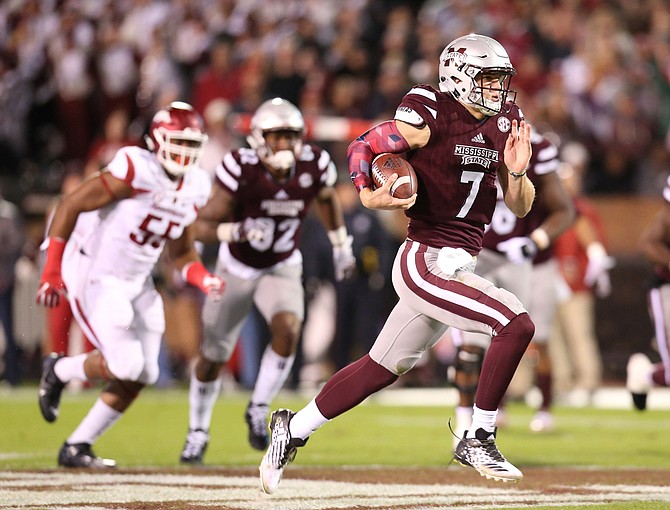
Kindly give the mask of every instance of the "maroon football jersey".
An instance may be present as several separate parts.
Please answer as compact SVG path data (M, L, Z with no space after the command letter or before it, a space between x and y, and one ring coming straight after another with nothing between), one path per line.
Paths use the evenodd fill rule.
M236 205L231 220L237 222L249 221L253 220L255 228L260 228L263 233L262 239L229 244L231 255L246 265L256 268L267 268L289 257L296 249L302 230L302 223L312 201L323 187L334 185L337 176L335 166L327 152L311 144L305 144L302 152L288 178L284 181L275 180L261 162L255 150L247 148L241 148L226 154L216 169L217 183L235 197Z
M405 156L415 169L418 179L418 192L416 204L405 213L410 219L408 230L409 238L434 247L447 246L464 249L474 256L481 250L484 228L491 220L496 202L496 177L498 169L503 163L505 143L510 131L512 119L520 120L524 118L518 107L510 104L510 111L479 120L474 117L448 93L440 92L428 85L417 85L406 94L398 108L396 118L403 119L416 112L430 128L431 136L427 146L409 153Z
M548 214L546 207L542 200L541 182L538 176L558 171L560 163L558 156L558 149L542 135L534 131L532 131L531 142L533 151L527 174L529 178L537 187L536 199L529 213L524 218L519 218L506 207L500 190L498 194L498 199L493 217L485 232L483 246L490 250L501 252L497 249L498 244L511 238L527 236L544 222ZM549 259L553 254L552 246L539 252L532 261L539 264Z

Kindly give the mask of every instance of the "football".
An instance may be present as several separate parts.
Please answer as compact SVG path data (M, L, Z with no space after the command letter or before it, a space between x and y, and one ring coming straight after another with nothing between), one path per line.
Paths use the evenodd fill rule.
M392 186L391 191L392 197L404 199L409 198L417 192L418 183L416 174L411 164L401 157L395 154L389 153L379 154L373 161L371 172L375 189L383 186L390 176L394 173L398 174L398 178Z

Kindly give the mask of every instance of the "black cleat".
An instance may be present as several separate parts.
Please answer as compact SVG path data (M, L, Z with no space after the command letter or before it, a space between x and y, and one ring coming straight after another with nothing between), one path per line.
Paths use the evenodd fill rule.
M467 430L456 448L454 454L454 460L462 465L472 467L479 472L481 476L491 479L504 482L517 482L523 478L522 472L508 461L505 458L498 449L495 442L496 432L488 432L481 428L476 430L476 438L467 438Z
M245 413L245 420L248 426L248 440L250 444L254 449L263 451L269 446L268 425L269 406L260 404L255 404L249 403Z
M61 448L58 457L58 465L62 467L71 468L107 469L116 467L116 462L111 459L104 459L96 456L92 449L90 444L86 443L68 444L66 441Z
M65 356L61 354L52 353L44 359L41 380L40 379L38 398L40 410L45 420L50 423L55 421L58 416L61 397L65 384L55 375L54 367L57 361Z
M635 408L640 411L644 411L647 407L647 399L648 393L631 393L633 403Z
M285 467L293 461L297 453L297 448L304 446L309 438L303 439L291 436L290 432L289 423L295 413L287 409L280 409L272 413L269 426L272 431L271 441L259 467L261 487L264 492L269 494L275 491L281 481Z

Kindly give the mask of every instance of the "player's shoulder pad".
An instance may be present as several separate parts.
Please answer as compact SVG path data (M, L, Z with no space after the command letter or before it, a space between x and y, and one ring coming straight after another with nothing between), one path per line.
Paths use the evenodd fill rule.
M153 153L147 150L137 146L124 146L118 150L111 161L105 166L111 175L126 182L130 186L135 187L137 181L143 182L150 179L149 175L153 157ZM137 184L141 187L144 186Z
M307 164L308 171L315 174L320 185L333 186L337 178L337 169L328 151L313 143L304 143L299 160Z
M540 133L533 129L531 133L532 154L531 161L531 167L535 175L542 175L557 171L560 165L559 152L557 146Z
M190 169L187 174L192 182L196 190L207 197L208 197L211 191L212 179L207 171L200 167L196 167Z
M516 103L512 103L509 110L507 114L511 119L524 120L525 120L524 114L523 113L521 109Z
M240 150L250 151L249 154L254 154L254 160L257 160L257 157L252 149L237 149L225 154L220 162L215 169L215 179L218 184L232 193L236 192L240 185L240 180L244 171L244 165L242 165L240 158Z
M400 120L418 128L423 127L426 123L425 115L429 114L434 116L432 113L436 111L437 101L437 92L431 85L419 84L414 86L406 93L396 111L394 117L395 120Z

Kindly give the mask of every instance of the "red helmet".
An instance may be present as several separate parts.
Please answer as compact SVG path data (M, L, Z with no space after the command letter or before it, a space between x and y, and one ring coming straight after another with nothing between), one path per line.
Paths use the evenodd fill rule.
M204 129L204 124L199 114L187 103L176 101L156 113L152 120L149 132L145 139L148 148L155 153L161 164L167 172L174 176L181 176L192 166L196 166L201 155L203 145L207 139Z

